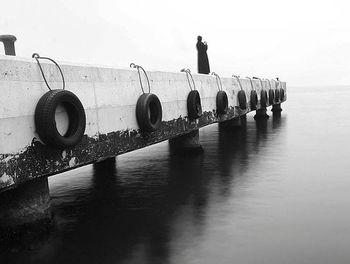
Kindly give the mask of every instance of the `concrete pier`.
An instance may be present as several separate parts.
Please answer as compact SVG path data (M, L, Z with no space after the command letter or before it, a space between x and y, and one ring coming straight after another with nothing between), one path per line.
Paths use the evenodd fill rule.
M81 102L86 119L85 129L81 139L75 146L64 148L56 148L44 143L37 130L34 120L38 103L48 91L36 60L11 56L0 56L0 133L0 207L1 225L10 227L11 222L15 225L27 225L25 224L49 217L49 197L46 180L49 176L109 158L170 139L171 148L176 149L201 151L198 129L214 123L233 128L241 126L245 116L251 109L240 109L237 96L239 90L244 90L249 103L252 86L259 95L262 90L268 90L269 86L267 81L252 80L253 86L249 79L221 78L222 86L228 97L228 109L226 113L218 115L216 109L217 84L215 76L194 74L192 78L201 100L202 115L195 119L188 118L187 98L190 91L186 74L180 71L175 73L154 71L147 73L150 86L150 92L158 97L162 111L162 120L155 130L147 131L141 129L136 117L136 105L140 96L144 94L140 86L138 70L129 68L121 69L58 62L64 76L66 91L74 94ZM62 89L62 79L59 71L53 63L42 61L41 66L48 82L53 90ZM63 105L58 105L54 113L55 125L63 137L69 127L68 108ZM265 108L261 108L259 102L256 116L267 116ZM279 82L279 87L286 92L286 82ZM156 111L157 104L152 100L151 108ZM142 74L142 81L146 83Z
M203 148L200 144L199 137L199 130L197 129L186 134L170 139L169 142L171 151L178 152L187 152L198 153L203 152Z

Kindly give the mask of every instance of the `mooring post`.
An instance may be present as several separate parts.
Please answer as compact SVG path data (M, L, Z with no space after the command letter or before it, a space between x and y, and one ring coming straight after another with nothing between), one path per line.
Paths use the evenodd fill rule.
M243 115L238 117L222 122L220 122L219 125L220 129L224 129L228 130L239 129L245 126L246 122L246 115Z
M255 116L254 117L255 120L264 119L268 119L269 117L269 115L265 112L267 112L266 107L262 107L264 108L257 109L256 112Z
M272 107L271 112L272 110L273 114L280 114L282 112L281 103L277 103L279 104L274 104Z
M169 138L169 142L171 150L178 152L192 152L196 153L204 151L203 150L202 146L200 145L199 136L199 130L197 129L186 134L170 139Z
M5 55L7 55L16 56L15 51L14 42L18 39L15 36L11 35L0 35L0 41L3 42L5 51Z
M43 229L49 223L51 223L50 199L49 192L48 181L47 176L21 185L16 188L0 193L0 237L4 238L14 235L21 235L21 233L26 232L30 229Z

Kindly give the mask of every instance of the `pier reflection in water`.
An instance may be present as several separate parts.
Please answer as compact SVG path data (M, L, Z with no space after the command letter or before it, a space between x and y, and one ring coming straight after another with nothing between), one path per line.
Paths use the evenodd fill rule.
M350 242L348 224L350 199L347 194L350 181L346 174L344 161L350 154L348 148L342 148L346 135L345 131L350 131L350 125L346 118L349 108L345 99L350 99L350 94L345 90L339 90L344 100L340 103L326 93L305 93L301 90L288 94L288 101L280 118L275 117L257 125L250 114L247 118L246 127L235 131L226 131L215 124L200 130L200 137L204 150L204 154L187 156L170 153L167 142L120 156L115 161L111 160L49 178L54 216L57 224L46 240L35 243L28 249L13 250L9 255L13 263L294 263L348 263L350 256L346 249ZM328 116L332 102L338 115L345 122L337 129L338 121ZM324 107L311 108L307 106L311 97L318 102L325 100ZM331 158L336 148L339 155L338 159ZM307 110L300 112L301 105ZM332 133L332 142L328 141ZM307 119L303 118L308 113Z
M227 210L234 210L235 205L225 208L226 203L235 196L235 185L244 185L252 175L246 174L251 163L256 164L261 157L259 143L262 132L268 139L268 123L264 124L261 131L250 116L247 125L234 131L228 131L216 125L201 130L200 136L205 152L201 155L182 155L170 152L167 142L99 163L87 168L50 178L50 185L53 209L57 226L51 235L50 239L30 253L29 259L46 261L52 263L124 263L170 263L178 261L192 262L198 258L211 259L207 257L188 254L196 249L207 236L207 228L229 229L233 219L226 219ZM213 241L213 256L221 251L217 247L225 246L227 242L224 237ZM28 259L28 251L21 256Z

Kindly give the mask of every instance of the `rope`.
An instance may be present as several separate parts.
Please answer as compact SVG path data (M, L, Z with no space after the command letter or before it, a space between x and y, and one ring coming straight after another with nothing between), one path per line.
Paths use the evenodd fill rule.
M257 79L260 80L261 86L262 90L263 88L263 84L261 78L257 77L253 77L253 79Z
M193 85L193 89L196 90L194 79L191 73L190 69L187 69L187 74L191 77Z
M52 90L47 81L44 73L40 63L39 60L40 59L48 60L54 63L57 67L58 68L62 78L63 86L63 91L65 88L65 82L63 73L60 67L53 59L46 57L42 57L37 53L33 53L32 56L32 58L36 59L37 62L43 78L45 82L46 85L50 91Z
M130 66L132 68L136 68L138 71L139 79L142 92L145 93L143 87L140 71L140 69L142 70L146 78L149 90L149 94L150 92L150 85L147 73L146 72L143 68L143 67L140 66L135 64L136 63L131 63Z
M271 83L269 79L263 79L266 80L269 82L269 86L271 90L272 88Z
M235 77L238 81L239 85L241 89L242 91L243 89L243 88L239 78L240 77L236 75L232 75L232 77Z
M278 83L280 88L282 88L282 84L280 80L278 78Z
M248 77L245 77L249 79L251 84L252 90L256 90L254 87L253 83L252 78Z
M186 75L189 85L191 91L194 90L196 90L195 83L192 75L190 69L184 69L186 68L182 69L181 68L181 72L185 72L186 74ZM191 84L189 79L189 75L191 77L193 85L193 89L192 90Z
M274 79L270 80L274 82L273 83L275 87L276 90L278 87L278 81L277 83Z
M216 78L216 80L218 87L219 91L223 91L221 79L220 79L219 75L214 72L212 72L212 76L213 74Z

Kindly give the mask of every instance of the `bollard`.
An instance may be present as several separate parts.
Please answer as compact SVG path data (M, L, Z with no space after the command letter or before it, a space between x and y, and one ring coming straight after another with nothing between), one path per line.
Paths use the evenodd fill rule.
M15 51L14 42L18 39L15 36L11 35L0 35L0 41L3 42L5 51L5 55L16 56Z

